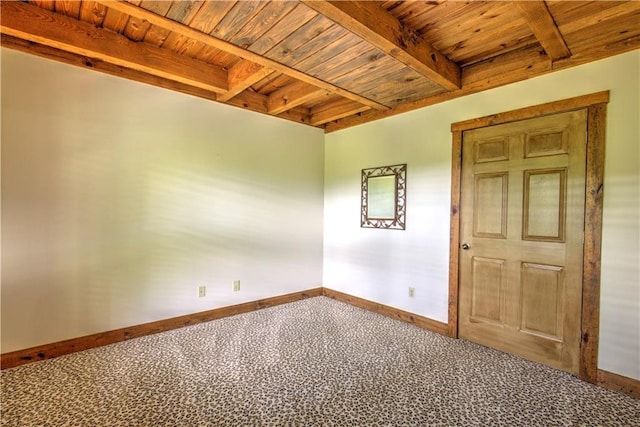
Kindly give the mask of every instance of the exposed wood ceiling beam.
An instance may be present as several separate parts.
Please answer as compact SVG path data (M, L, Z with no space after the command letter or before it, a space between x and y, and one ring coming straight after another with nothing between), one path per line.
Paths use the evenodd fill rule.
M229 100L245 90L252 85L256 83L274 72L273 70L250 61L242 60L229 69L228 74L228 91L218 97L218 101L225 102Z
M565 42L548 9L545 1L520 1L516 0L512 2L517 6L533 33L548 55L554 61L560 59L570 57L571 53Z
M116 33L97 28L92 25L21 2L0 2L1 12L0 31L5 34L28 40L59 49L109 62L121 66L210 91L220 93L227 92L227 72L221 68L143 43L135 43Z
M321 106L321 107L311 110L311 117L310 124L314 126L318 126L335 120L369 110L370 108L349 100L342 99Z
M13 49L60 62L139 82L209 100L216 101L217 97L216 93L210 91L139 71L127 68L97 59L73 53L8 35L2 33L1 38L2 47ZM229 100L226 104L249 110L269 114L267 107L268 97L257 93L246 91ZM300 123L310 124L309 110L300 108L295 108L279 114L278 117Z
M333 123L327 123L324 132L328 133L355 126L450 100L539 76L558 70L569 68L633 50L640 49L640 37L636 36L613 43L596 50L592 50L587 54L577 55L551 63L546 55L542 54L542 49L536 45L509 52L492 60L474 64L463 69L463 88L459 90L448 92L400 105L387 112L377 111L368 111L359 116L346 117ZM310 123L316 123L313 119L313 111L311 111L312 118Z
M185 25L126 2L109 0L96 0L96 2L109 8L148 22L152 24L200 42L208 46L216 48L266 67L307 83L329 91L333 93L379 110L388 110L389 107L341 88L272 60L223 40L204 33Z
M269 97L268 102L268 110L270 114L279 114L300 105L323 96L327 96L329 92L323 89L311 86L303 82L296 82L273 92Z
M459 67L418 34L405 26L393 16L379 6L377 2L365 1L327 1L301 0L304 4L335 22L339 25L367 41L382 51L448 90L455 90L461 88L461 71Z

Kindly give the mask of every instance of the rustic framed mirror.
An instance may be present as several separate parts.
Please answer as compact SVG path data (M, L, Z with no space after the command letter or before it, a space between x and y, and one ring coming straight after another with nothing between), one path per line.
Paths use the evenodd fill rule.
M361 175L361 228L405 229L406 191L406 164L363 169Z

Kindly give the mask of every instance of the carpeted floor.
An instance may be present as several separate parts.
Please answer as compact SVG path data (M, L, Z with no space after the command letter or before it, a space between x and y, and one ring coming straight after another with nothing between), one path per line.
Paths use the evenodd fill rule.
M1 426L407 426L493 426L640 426L640 401L585 383L565 373L462 340L454 340L326 298L319 297L146 337L2 371Z

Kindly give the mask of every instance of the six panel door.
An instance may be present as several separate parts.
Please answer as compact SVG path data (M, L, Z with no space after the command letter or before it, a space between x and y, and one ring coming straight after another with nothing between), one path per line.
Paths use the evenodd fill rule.
M579 366L581 327L582 270L584 223L586 147L586 109L467 131L463 135L463 161L461 197L461 233L459 307L459 337L577 374Z

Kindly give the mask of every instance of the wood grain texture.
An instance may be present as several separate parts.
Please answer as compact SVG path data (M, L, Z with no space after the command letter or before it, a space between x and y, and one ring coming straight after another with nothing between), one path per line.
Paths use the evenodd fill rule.
M286 25L287 31L278 31L279 36L275 42L268 45L261 40L250 48L252 50L259 44L263 46L262 51L271 59L293 67L298 63L314 53L330 41L344 36L345 31L334 23L304 6L300 5L286 19ZM301 17L297 20L289 24L289 17L294 15ZM302 25L299 21L303 21Z
M460 122L452 123L451 128L452 132L464 131L484 127L502 124L537 117L543 115L580 109L588 107L595 104L606 103L609 101L610 91L602 91L585 95L551 102L534 106L513 110L506 112L472 119Z
M186 23L190 23L203 5L204 1L202 0L195 0L193 1L173 1L169 10L166 15L166 17L175 21Z
M314 115L327 133L575 66L640 48L640 2L546 2L535 0L523 2L456 2L318 1L302 2L252 0L168 2L160 0L87 0L82 2L31 0L28 4L54 14L113 32L142 46L156 47L190 59L196 59L238 76L227 79L227 90L216 90L220 102L237 105L239 95L246 99L240 105L264 104L249 91L266 95L298 81L326 90L331 96L285 110L282 114ZM254 66L274 70L273 79L283 74L292 79L277 87L269 85L272 80L252 73L244 79L238 77ZM370 107L337 114L330 120L325 112L338 111L336 97L343 97L342 107L359 104ZM459 84L449 86L438 79L449 76L449 64L459 76ZM561 39L571 56L550 53ZM85 32L77 25L60 31ZM177 67L189 74L198 72L187 67ZM79 54L99 58L84 51L74 51ZM154 57L140 59L143 65ZM181 79L182 84L196 85ZM122 61L112 63L124 67Z
M167 29L150 24L142 40L145 42L159 47L162 46L171 32ZM140 6L155 13L165 16L170 9L173 2L169 1L153 0L143 0L140 4ZM125 29L125 35L126 33L126 27Z
M62 0L55 0L54 3L55 8L55 12L61 14L65 15L69 17L77 19L80 13L80 8L81 2L72 0L68 1Z
M352 47L362 43L362 40L352 34L344 33L341 36L334 39L323 42L319 49L315 51L312 55L307 56L304 60L298 61L295 65L295 67L307 73L329 60L341 55Z
M623 393L640 400L640 380L635 379L623 376L602 370L597 370L597 385L607 389Z
M464 131L460 219L460 241L469 244L468 250L460 251L458 326L460 337L575 374L579 372L580 360L583 244L587 114L585 109L550 115L544 114L534 118ZM566 150L549 150L542 156L528 155L527 148L536 135L555 135L560 131Z
M271 93L268 99L268 111L272 114L278 114L317 98L325 96L329 93L326 90L309 85L303 82L297 82L285 87L284 87Z
M605 137L606 132L606 101L588 107L587 157L584 248L583 271L582 332L580 375L582 379L593 383L597 383L599 337L600 301L601 248L602 234L602 219L604 188Z
M418 34L409 29L375 2L365 1L303 1L303 3L352 32L399 61L447 89L453 90L461 88L460 68Z
M207 34L211 32L233 7L237 3L234 1L205 1L199 8L195 15L192 19L190 23L193 28ZM111 7L117 8L124 13L128 13L128 10L120 5L110 1L104 3ZM154 24L163 26L160 23L154 22ZM172 28L164 26L166 28Z
M80 20L91 23L93 25L98 26L102 25L106 15L107 8L100 4L93 1L84 1L81 8L80 13Z
M413 324L424 329L443 335L447 335L447 325L444 323L415 314L361 298L330 289L326 288L322 288L322 295L326 296L345 303L404 322Z
M617 25L618 20L635 16L637 21L640 10L640 2L624 2L616 1L614 2L594 2L567 10L566 8L572 6L570 2L568 5L563 2L552 2L548 4L549 9L554 17L558 28L565 38L569 35L577 34L586 29L594 31L598 25L604 23L608 27Z
M131 17L130 17L124 29L123 34L125 36L130 40L137 42L142 41L145 37L148 31L151 26L151 24L143 20Z
M561 59L571 56L571 52L567 46L546 5L545 1L522 1L514 0L513 3L520 11L534 34L549 56L553 60Z
M247 48L252 52L267 56L271 59L287 65L292 64L280 60L272 55L266 53L272 50L287 39L293 37L301 28L305 28L317 16L314 11L301 4L297 4L295 8L278 22L278 25L272 27ZM284 48L288 53L305 42L302 38L291 48Z
M340 49L334 54L307 68L304 71L317 76L328 81L332 81L331 76L336 68L341 68L346 70L338 73L341 75L356 68L353 58L359 57L367 52L371 51L370 44L356 38L354 43L344 40ZM323 56L320 52L319 56Z
M225 40L219 39L190 27L137 7L125 2L117 1L99 0L98 2L118 11L171 30L210 46L288 75L312 85L322 88L380 110L387 110L388 107L348 91L292 68L235 45Z
M230 68L228 72L228 91L218 97L219 102L223 102L227 101L251 86L274 72L274 71L268 68L250 61L242 60Z
M325 103L311 109L310 116L311 114L311 121L312 125L321 125L328 122L362 112L370 110L370 107L352 101L347 99L341 99Z
M0 357L0 364L2 370L41 360L49 359L72 353L148 335L231 316L318 296L322 295L322 287L307 290L235 305L148 323L90 335L3 354Z
M50 12L22 2L0 2L2 17L0 28L3 33L74 53L100 59L104 61L211 91L223 93L227 91L227 74L225 70L177 54L173 52L142 43L135 43L120 35L65 16Z
M251 21L255 14L259 13L267 3L263 0L243 0L235 3L233 7L229 10L223 18L210 33L214 37L225 40L230 41L238 31Z
M443 102L522 80L552 72L556 70L568 68L612 55L614 51L620 53L640 48L640 39L632 38L607 46L607 54L600 51L592 51L590 55L579 55L574 54L571 58L557 61L552 64L546 55L542 52L540 47L531 47L511 52L488 61L463 68L463 88L456 91L448 92L398 106L388 111L373 111L365 113L359 116L349 117L326 125L324 132L328 133L351 127Z
M117 33L121 33L124 29L128 21L129 17L126 15L115 10L107 8L105 18L102 24L102 27ZM96 2L97 3L106 8L107 7L103 4Z
M298 4L292 1L268 1L265 6L248 21L241 29L227 40L245 49L250 47L268 31L275 26L276 23L291 12Z
M442 53L448 56L462 67L506 53L513 50L537 43L534 35L516 7L508 2L474 2L463 9L464 14L451 20L445 16L439 16L440 12L433 16L433 24L421 22L418 31L424 31L424 37L442 46Z
M583 294L581 319L582 337L580 353L580 367L579 374L582 380L594 383L597 381L597 367L599 327L600 261L601 235L602 231L602 206L604 167L604 145L606 117L606 105L609 100L609 90L548 103L452 124L451 128L455 139L457 133L477 128L533 118L544 115L588 108L588 122L586 175L585 226L583 265ZM452 251L450 258L450 270L459 264L459 259ZM455 151L451 176L456 175ZM454 199L452 195L452 207ZM450 281L450 287L454 284Z
M124 341L125 337L125 329L119 329L110 331L62 341L7 353L0 355L0 369L6 369L42 360L55 358L60 356L94 348L119 342Z
M54 11L55 9L55 0L29 0L29 3L33 4L44 9Z
M448 335L453 338L458 338L458 323L459 269L460 229L460 208L461 188L462 166L462 131L458 130L454 130L452 134L452 159L451 184L450 236L449 273L448 319Z

